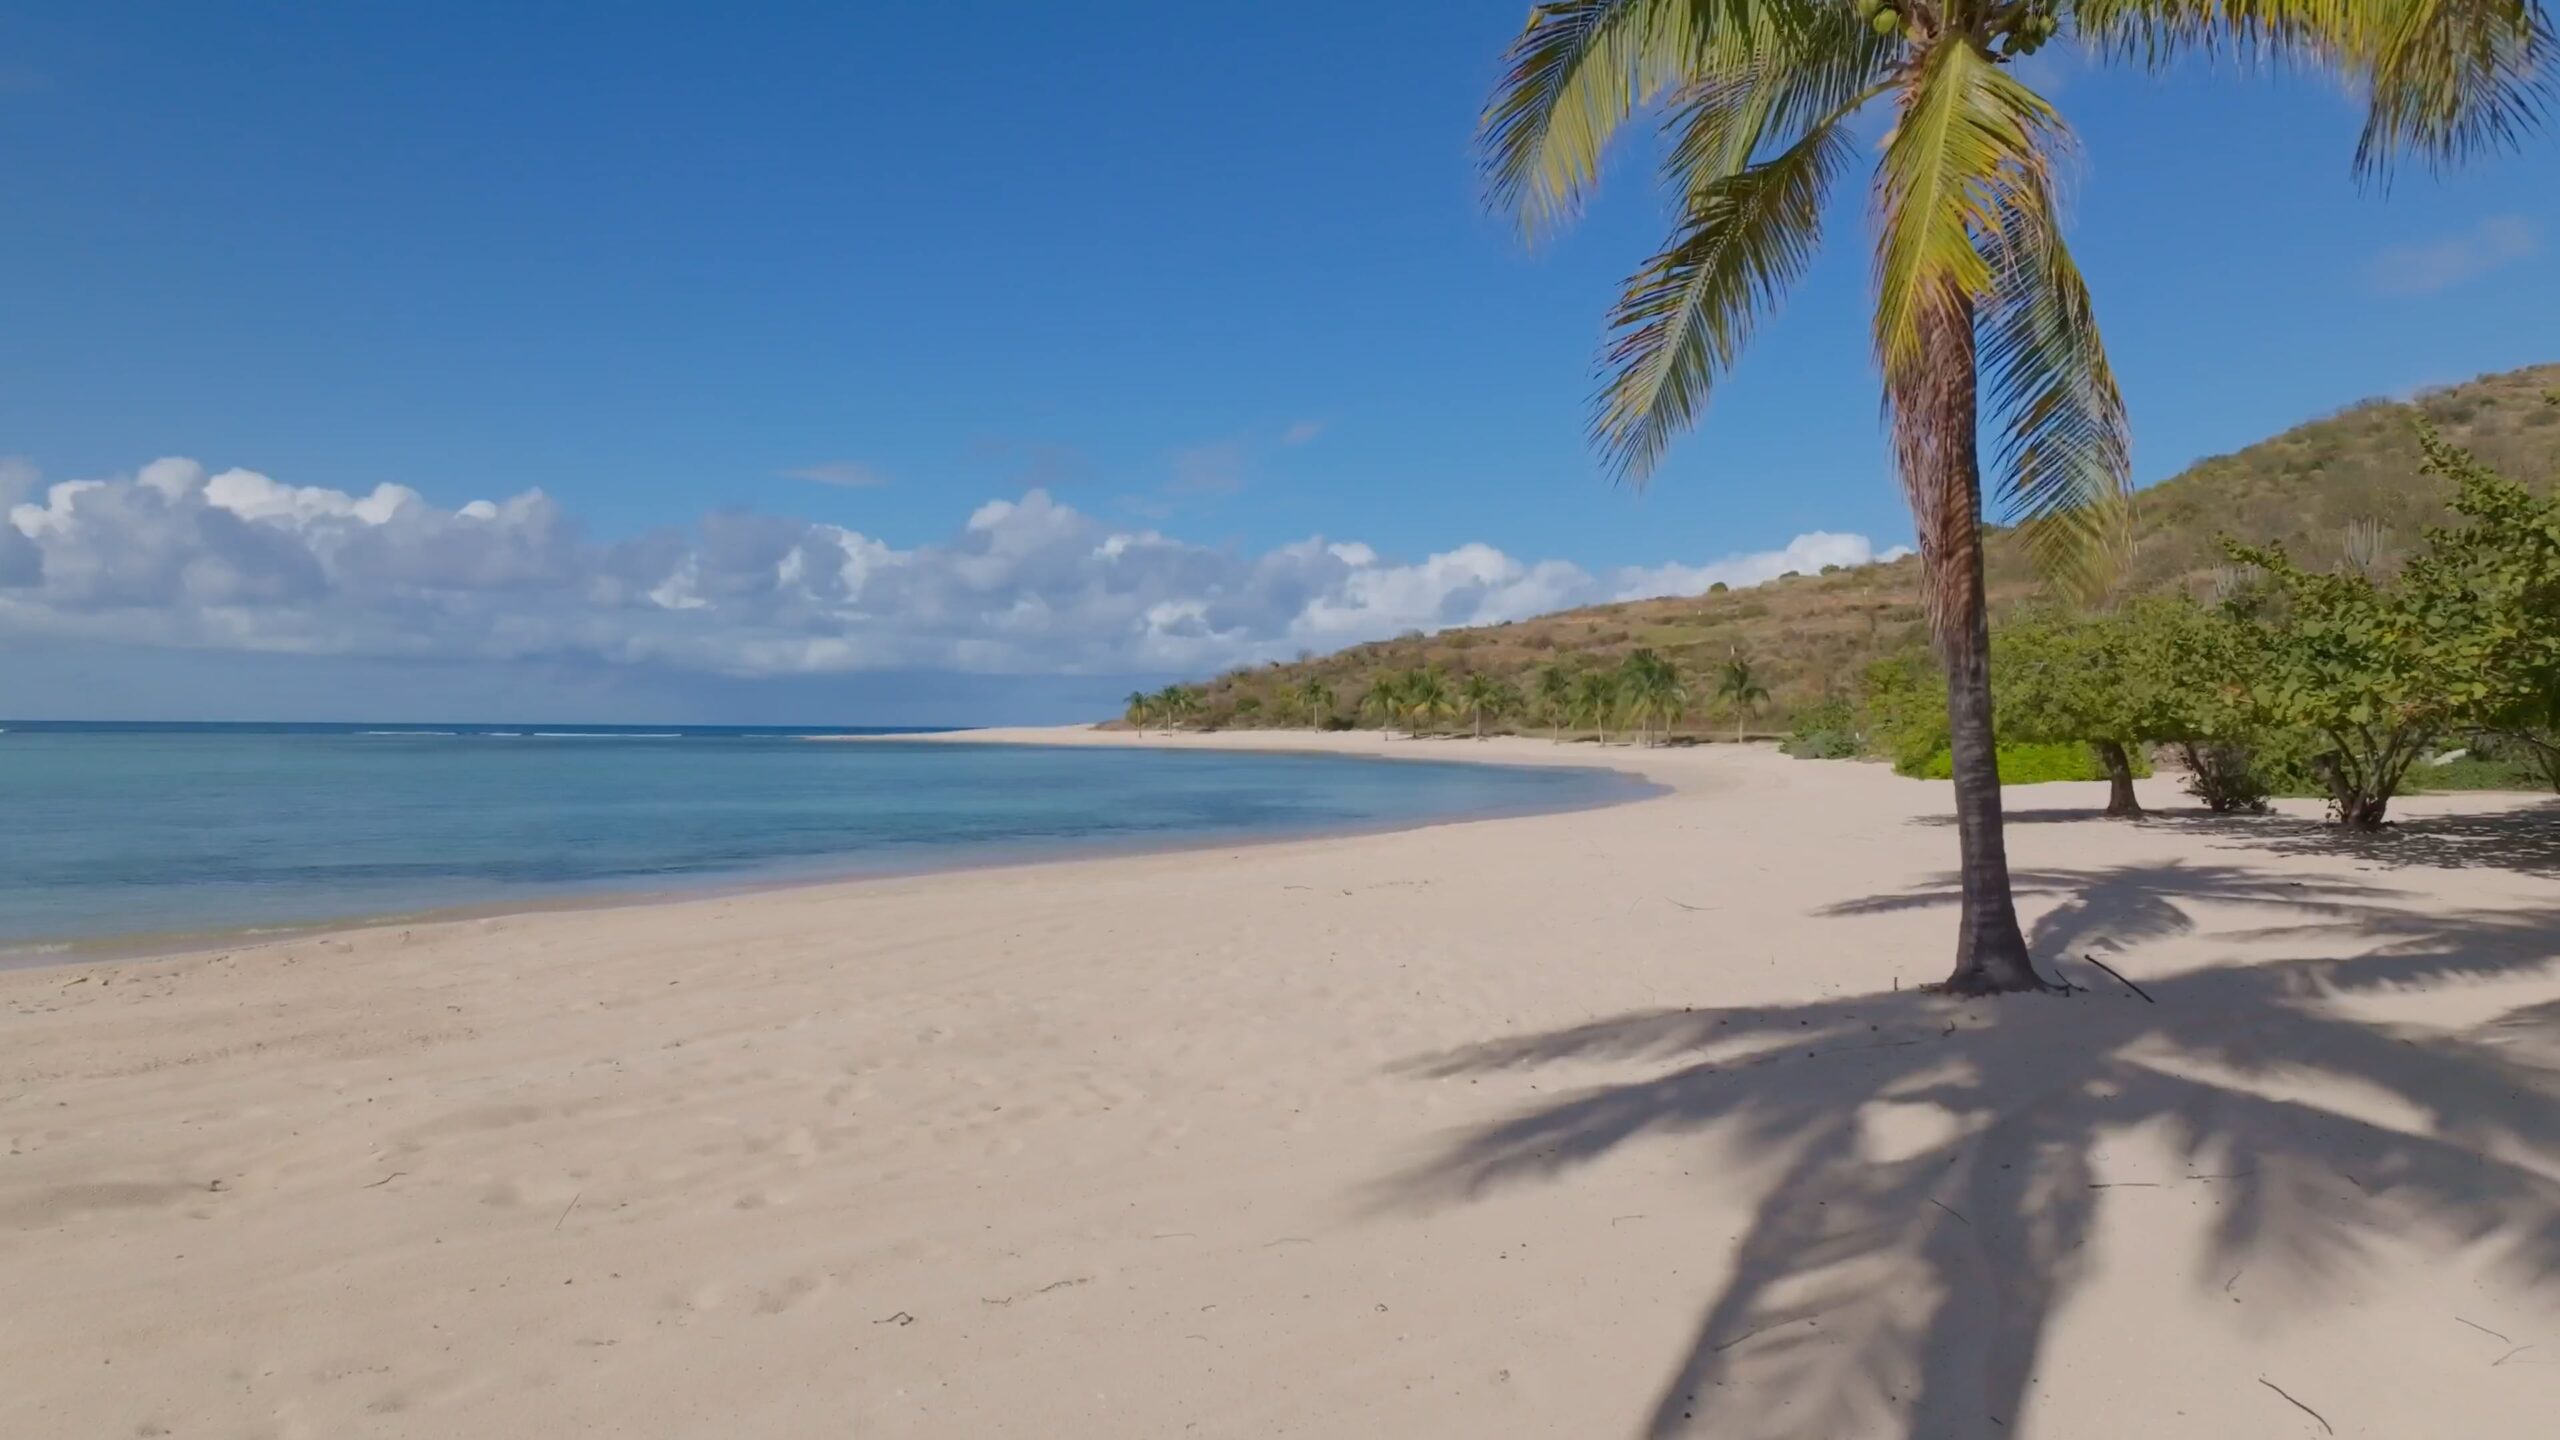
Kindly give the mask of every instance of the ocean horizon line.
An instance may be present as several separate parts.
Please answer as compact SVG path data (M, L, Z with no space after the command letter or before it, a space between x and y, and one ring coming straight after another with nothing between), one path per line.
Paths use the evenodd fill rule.
M517 735L540 739L607 734L635 738L680 738L696 736L751 736L947 734L988 727L978 724L732 723L669 721L376 719L359 721L317 720L184 720L28 719L0 717L0 733L273 734L393 735L415 737Z

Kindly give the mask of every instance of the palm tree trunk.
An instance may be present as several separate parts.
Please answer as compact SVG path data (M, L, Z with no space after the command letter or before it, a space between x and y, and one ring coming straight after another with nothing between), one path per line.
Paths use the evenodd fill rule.
M2110 818L2141 819L2145 813L2135 791L2128 753L2122 743L2113 739L2091 742L2112 786L2105 814Z
M2051 989L2034 967L2016 915L2006 854L1989 667L1989 638L1980 529L1977 374L1971 305L1952 302L1924 323L1922 377L1901 400L1902 462L1912 492L1937 620L1937 639L1946 674L1962 892L1957 961L1943 988L1949 993L1975 995Z

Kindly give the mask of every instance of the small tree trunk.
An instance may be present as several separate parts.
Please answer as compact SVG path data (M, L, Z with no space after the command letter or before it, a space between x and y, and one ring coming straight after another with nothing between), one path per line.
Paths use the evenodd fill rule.
M2127 750L2121 742L2113 740L2098 740L2091 743L2110 782L2110 797L2105 813L2108 818L2141 819L2145 813L2134 788L2134 778Z
M1948 710L1962 889L1956 964L1942 988L1952 994L1979 995L2052 989L2035 970L2016 915L2006 854L1989 666L1989 636L1981 543L1975 341L1971 306L1950 300L1925 318L1920 369L1895 398L1898 459L1913 499L1948 690Z
M2363 767L2350 767L2335 754L2322 756L2317 765L2330 789L2336 821L2344 828L2361 831L2375 831L2385 827L2388 802L2396 786L2396 775L2388 777L2367 773ZM2374 769L2379 772L2383 764L2377 760Z

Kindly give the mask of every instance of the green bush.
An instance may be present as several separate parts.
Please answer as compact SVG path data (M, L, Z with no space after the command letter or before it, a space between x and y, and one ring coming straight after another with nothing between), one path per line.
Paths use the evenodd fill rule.
M2006 786L2065 781L2096 781L2108 778L2092 750L2085 743L2001 743L1997 758L2000 781ZM1896 772L1923 779L1949 779L1952 774L1952 751L1942 748L1909 767L1897 762ZM2152 773L2147 756L2135 751L2130 757L2134 774L2139 777Z
M1912 651L1875 662L1866 668L1861 680L1860 728L1876 752L1891 760L1899 773L1917 774L1949 743L1944 681L1927 655Z
M1793 732L1781 742L1781 752L1794 758L1815 759L1852 759L1863 753L1863 747L1854 732L1826 729Z
M1846 702L1835 698L1825 700L1800 712L1793 718L1789 733L1781 745L1781 752L1796 758L1821 759L1852 758L1862 753L1863 747L1856 730L1855 718Z
M2421 761L2410 768L2401 793L2440 791L2538 791L2547 788L2541 775L2529 766L2501 758L2466 755L2440 765Z
M2249 745L2219 741L2177 742L2187 773L2184 789L2216 814L2262 814L2268 810L2268 789L2258 770L2255 755Z

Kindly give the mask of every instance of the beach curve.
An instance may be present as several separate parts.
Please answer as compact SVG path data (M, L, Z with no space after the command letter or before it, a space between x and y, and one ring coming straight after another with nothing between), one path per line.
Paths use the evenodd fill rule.
M2483 1086L2531 1096L2560 878L2533 863L2410 866L2309 844L2304 830L2084 819L2099 786L2011 791L2023 904L2051 954L2094 953L2159 998L2150 1005L2065 957L2086 995L1963 1006L1915 997L1949 951L1943 787L1730 745L1667 750L1275 734L1168 737L1036 730L953 737L1069 744L1367 746L1366 753L1622 767L1662 787L1644 803L1437 827L311 936L224 954L0 974L11 1042L1 1068L0 1264L13 1291L0 1413L10 1433L650 1434L1678 1434L1876 1433L2016 1393L2001 1431L2058 1436L2279 1433L2309 1422L2269 1387L2370 1434L2525 1434L2549 1402L2553 1296L2530 1262L2555 1189L2548 1123ZM2534 821L2535 806L2455 796L2408 803L2415 835ZM2377 1076L2359 1091L2323 1082L2312 1060L2351 1049ZM2048 1193L2020 1194L1972 1137L2016 1151Z

